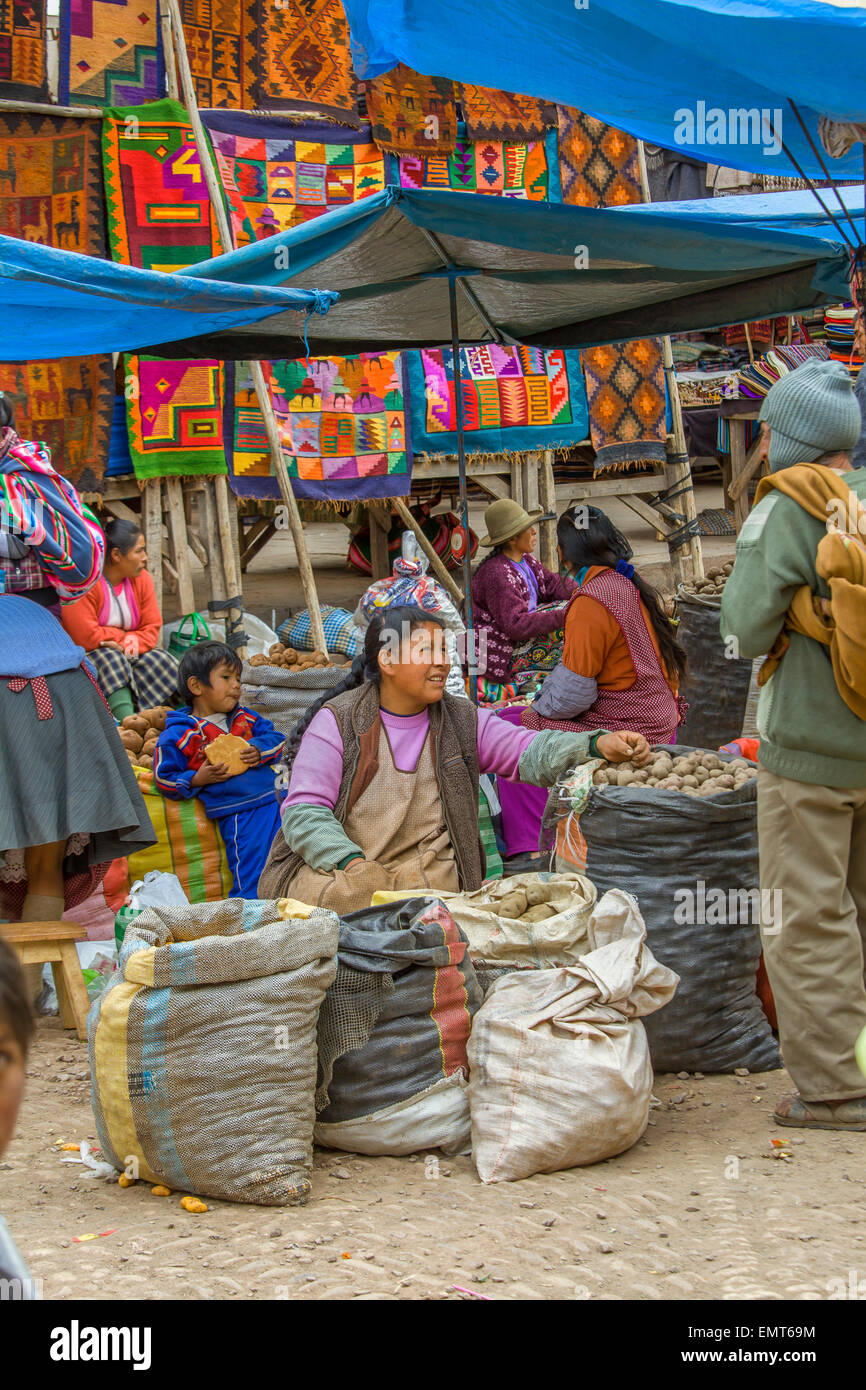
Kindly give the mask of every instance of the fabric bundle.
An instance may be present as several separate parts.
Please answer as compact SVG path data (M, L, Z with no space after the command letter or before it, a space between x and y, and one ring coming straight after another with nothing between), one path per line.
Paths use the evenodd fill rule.
M586 349L581 354L586 385L591 439L595 454L595 473L614 471L634 464L657 465L666 460L666 398L660 345L655 338Z
M392 70L368 83L366 89L367 110L372 126L374 140L381 148L397 153L447 153L455 149L457 138L456 90L453 82L445 78L422 76L401 63Z
M59 101L61 105L110 107L117 105L134 105L157 100L164 92L164 69L158 0L90 0L85 4L72 0L61 0L59 31Z
M542 139L546 130L557 125L557 113L555 105L536 98L461 82L458 91L468 138L472 140L524 141L530 139Z
M810 360L825 360L830 356L828 346L820 343L776 347L754 362L742 367L731 380L729 387L725 392L726 398L763 399L771 387L784 375Z

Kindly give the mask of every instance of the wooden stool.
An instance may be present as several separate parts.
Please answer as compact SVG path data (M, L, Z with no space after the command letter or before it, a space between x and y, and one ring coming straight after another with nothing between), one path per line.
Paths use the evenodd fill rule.
M0 936L13 947L23 965L51 963L62 1023L65 1028L75 1028L80 1039L86 1040L86 1021L90 1003L75 944L76 940L86 939L86 930L74 922L57 921L7 923L0 925Z

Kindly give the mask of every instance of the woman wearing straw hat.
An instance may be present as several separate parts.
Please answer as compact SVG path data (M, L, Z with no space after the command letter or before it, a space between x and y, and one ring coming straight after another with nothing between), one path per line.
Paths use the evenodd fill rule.
M512 499L498 499L485 510L487 533L479 544L494 549L474 574L472 586L472 599L475 628L486 633L486 678L494 682L507 682L514 676L530 670L551 670L559 661L565 607L576 585L545 568L533 555L537 537L536 522L555 518L538 510L530 513Z

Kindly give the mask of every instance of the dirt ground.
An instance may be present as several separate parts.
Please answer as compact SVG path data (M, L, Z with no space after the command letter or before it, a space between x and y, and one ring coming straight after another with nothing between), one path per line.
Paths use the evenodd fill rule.
M647 1135L630 1151L600 1165L482 1187L469 1157L366 1158L317 1150L311 1200L304 1208L261 1208L209 1201L207 1214L190 1215L172 1198L154 1197L147 1183L123 1190L113 1181L87 1180L82 1167L62 1164L57 1141L97 1140L90 1108L87 1048L50 1018L40 1023L16 1137L0 1164L0 1207L46 1299L470 1299L813 1300L849 1295L866 1273L866 1214L863 1203L865 1136L785 1130L772 1126L772 1104L789 1086L784 1072L745 1076L659 1076ZM773 1158L773 1138L789 1139L789 1160Z

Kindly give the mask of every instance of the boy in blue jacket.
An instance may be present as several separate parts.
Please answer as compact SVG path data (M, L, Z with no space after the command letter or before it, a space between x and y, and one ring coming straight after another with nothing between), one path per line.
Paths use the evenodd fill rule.
M241 661L226 644L212 641L196 645L184 654L179 666L178 689L190 704L168 714L164 730L159 737L154 765L154 779L161 793L175 800L199 796L209 818L217 822L222 835L233 880L231 897L256 898L258 881L275 836L281 831L274 767L286 741L269 720L239 705ZM226 732L246 740L250 746L240 754L247 770L239 774L231 774L227 763L211 764L204 754L207 745Z

